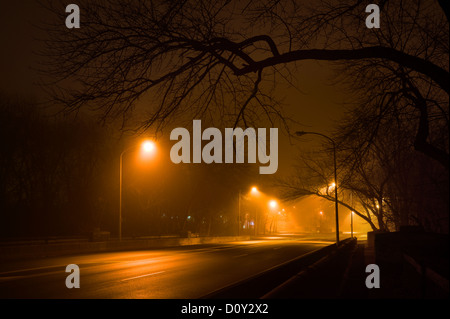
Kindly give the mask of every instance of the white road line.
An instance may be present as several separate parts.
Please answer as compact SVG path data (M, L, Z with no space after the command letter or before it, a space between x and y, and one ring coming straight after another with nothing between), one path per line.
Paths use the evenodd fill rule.
M121 282L126 281L127 281L140 278L154 275L166 272L164 271L159 271L161 272L157 272L149 274L139 276L128 278L121 280L120 280Z

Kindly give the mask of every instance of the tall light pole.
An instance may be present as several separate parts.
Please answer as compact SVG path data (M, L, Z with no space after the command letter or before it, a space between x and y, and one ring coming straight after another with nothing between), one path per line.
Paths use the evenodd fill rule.
M353 240L353 219L354 211L351 211L351 237ZM353 196L351 191L351 204L353 208Z
M238 201L238 236L240 236L240 226L241 228L240 221L240 217L241 203L240 205L241 197L241 191L239 188Z
M353 238L353 219L354 211L351 211L351 238Z
M258 219L258 211L259 210L255 209L255 219L253 227L254 227L254 236L257 236L257 225L259 225L258 222L257 217ZM251 193L253 196L257 196L259 193L258 188L255 186L254 185L251 189Z
M240 222L241 208L241 191L239 188L238 201L238 236L240 236L240 230L241 226ZM250 191L251 194L255 195L259 192L256 186L253 186Z
M131 150L138 148L139 146L141 147L143 152L149 154L147 153L152 153L155 149L156 147L154 142L149 140L147 140L142 143L128 148L121 152L119 159L119 241L123 240L122 239L122 195L123 173L123 155Z
M271 212L272 210L272 213L276 214L276 208L278 208L278 203L277 201L273 199L274 200L270 200L268 204L269 206ZM274 216L272 215L271 224L269 226L269 231L271 232L273 229ZM264 226L265 228L265 225Z
M323 211L320 211L319 213L320 217L319 228L319 232L322 233L323 231Z
M338 191L337 174L336 153L336 145L333 139L323 134L315 132L311 132L299 131L295 133L298 136L302 136L308 134L312 134L321 136L327 139L332 142L333 148L334 169L335 189L335 205L336 225L336 245L339 246L339 227L338 206Z

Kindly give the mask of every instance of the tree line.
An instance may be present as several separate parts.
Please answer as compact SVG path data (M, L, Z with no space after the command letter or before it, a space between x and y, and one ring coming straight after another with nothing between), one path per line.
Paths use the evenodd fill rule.
M302 76L300 66L306 60L326 61L337 73L336 80L347 85L350 97L345 118L331 135L337 146L339 168L337 185L341 190L341 205L348 205L347 196L358 199L361 206L352 208L376 229L395 229L404 224L420 224L429 229L447 232L444 221L448 219L448 174L449 152L448 146L449 40L449 7L447 2L438 0L414 1L389 0L380 2L380 28L368 29L365 24L367 1L296 1L292 0L238 1L131 1L99 1L79 2L83 22L78 30L69 30L58 23L49 28L48 46L44 54L52 58L43 72L59 81L60 87L53 92L54 99L70 110L93 108L104 118L126 118L136 110L139 100L151 97L140 124L140 129L160 129L175 119L207 118L212 121L247 127L265 121L284 128L290 134L290 119L284 115L281 101L276 100L273 93L281 82L295 86L295 79ZM331 194L317 191L330 183L328 155L301 159L307 168L288 188L288 197L314 193L331 199ZM60 4L49 4L49 9L64 22L64 7ZM66 79L78 80L79 86L66 85Z
M124 136L114 125L101 125L90 116L60 114L32 101L17 100L1 97L0 102L0 123L2 149L0 160L0 212L2 220L0 233L2 238L57 236L86 236L96 228L111 232L111 236L117 236L119 216L119 155L127 147L142 140L133 136ZM153 162L136 162L136 154L132 152L124 158L123 203L123 236L179 235L183 232L190 231L205 235L237 233L238 187L248 187L245 183L245 176L256 176L258 172L233 164L222 168L205 164L193 165L175 165L167 158ZM168 147L162 139L157 141L159 147ZM159 151L168 157L168 149L163 149Z

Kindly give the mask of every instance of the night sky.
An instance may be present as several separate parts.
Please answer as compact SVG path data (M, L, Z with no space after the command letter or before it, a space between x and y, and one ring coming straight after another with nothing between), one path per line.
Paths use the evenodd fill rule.
M39 99L43 91L35 84L41 80L34 69L39 68L40 57L36 54L40 48L39 38L42 33L36 26L46 21L46 13L35 1L26 0L18 2L1 2L0 7L0 25L1 29L0 38L3 47L0 52L1 74L1 90L4 95L14 97ZM297 78L299 87L284 87L280 86L276 94L281 97L285 97L284 102L286 104L285 113L295 121L299 123L298 127L291 127L292 132L299 130L307 130L319 132L326 134L333 130L333 124L339 121L344 109L343 103L346 97L343 92L334 82L331 86L333 73L330 62L304 61L298 64L300 74ZM295 159L298 146L293 147L291 143L303 146L311 141L319 146L322 141L313 137L304 137L301 142L291 139L279 130L279 166L278 175L289 174ZM65 28L64 21L61 21L61 28Z
M42 48L42 42L38 40L46 36L44 32L37 27L49 21L48 13L33 0L15 2L0 2L0 40L3 46L0 52L1 74L0 79L1 93L5 96L13 99L39 101L46 98L39 84L42 80L36 69L41 69L40 61L43 59L37 54ZM285 115L299 124L290 126L291 133L301 130L319 132L327 135L332 133L334 126L343 115L346 100L345 89L334 82L332 62L302 61L296 63L298 70L297 80L298 86L294 87L283 84L279 85L275 95L282 98L285 105L283 110ZM276 174L259 176L260 181L266 181L270 184L272 179L287 178L291 177L296 171L295 165L299 155L304 150L308 150L312 147L320 149L325 142L316 136L307 136L300 139L290 138L283 129L279 129L279 141L278 170ZM332 203L314 198L302 199L303 205L301 211L311 213L317 213L317 205L332 210ZM300 224L305 221L300 215L295 223ZM65 28L65 22L61 21L61 28ZM270 192L277 193L278 189L274 188ZM81 7L81 18L83 12Z

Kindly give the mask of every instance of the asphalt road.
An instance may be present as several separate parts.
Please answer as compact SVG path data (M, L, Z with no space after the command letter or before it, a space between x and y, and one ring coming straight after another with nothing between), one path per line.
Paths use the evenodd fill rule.
M330 244L328 240L284 238L263 238L265 239L216 245L206 245L139 251L104 253L41 259L27 261L3 263L0 267L0 298L37 298L41 299L54 298L63 299L67 298L86 299L144 299L195 299L297 257ZM69 274L64 271L69 264L77 264L80 270L80 288L68 289L65 284L66 278Z

